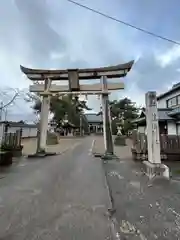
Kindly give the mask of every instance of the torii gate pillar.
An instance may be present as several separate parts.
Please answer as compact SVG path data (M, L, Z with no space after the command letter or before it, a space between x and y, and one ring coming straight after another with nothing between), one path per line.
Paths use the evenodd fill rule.
M50 103L50 96L43 96L42 99L42 103L40 117L40 140L39 147L38 151L43 152L45 152L47 138L48 122L49 109Z
M102 104L103 122L103 131L104 139L105 151L105 155L112 155L114 154L113 147L112 132L111 125L111 121L109 105L108 89L107 82L107 78L108 77L104 76L101 78L102 82Z
M43 95L42 96L41 110L40 117L40 125L38 131L40 136L38 137L38 141L39 141L37 145L37 153L45 153L47 137L48 123L49 110L50 104L50 95L46 94L45 94ZM45 79L44 90L45 92L49 90L51 84L51 80L47 79Z

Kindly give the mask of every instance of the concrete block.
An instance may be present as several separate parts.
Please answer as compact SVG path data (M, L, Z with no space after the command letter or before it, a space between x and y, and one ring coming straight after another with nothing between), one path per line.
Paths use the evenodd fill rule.
M148 161L143 161L144 167L146 169L144 169L147 176L151 179L157 176L158 177L162 177L168 179L170 178L170 174L168 166L167 166L164 164L155 164Z

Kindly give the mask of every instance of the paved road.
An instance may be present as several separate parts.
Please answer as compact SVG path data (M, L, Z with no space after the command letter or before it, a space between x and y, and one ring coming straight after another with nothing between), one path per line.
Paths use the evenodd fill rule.
M54 240L58 239L69 240L93 240L106 240L111 239L111 233L110 222L107 215L107 210L110 206L108 192L106 187L104 174L101 161L97 159L93 159L89 153L92 142L92 138L88 137L72 149L62 155L38 160L25 160L13 167L8 171L0 174L0 240Z

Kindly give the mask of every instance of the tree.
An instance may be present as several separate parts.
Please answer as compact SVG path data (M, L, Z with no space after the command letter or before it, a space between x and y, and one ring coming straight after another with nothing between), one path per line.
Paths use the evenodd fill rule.
M110 102L111 115L112 121L112 131L114 130L113 134L116 134L117 132L118 131L114 129L116 128L117 129L117 125L121 126L123 135L129 133L127 132L133 130L134 126L132 122L132 120L137 118L138 116L138 110L130 99L126 98L123 99L118 100L120 101L115 100Z
M58 96L53 96L51 97L50 106L50 112L54 114L53 120L60 126L62 121L65 117L66 115L68 121L76 126L80 126L80 115L82 118L82 124L84 128L86 127L87 129L87 122L85 117L84 116L84 110L92 110L87 106L86 101L79 100L78 96L73 97L72 93L67 95L63 95L60 99ZM36 113L40 113L41 109L41 99L36 95L32 94L28 94L28 101L34 102L32 107Z
M123 135L124 134L126 134L134 128L134 126L132 122L132 120L137 118L138 116L138 110L135 106L130 99L126 98L123 99L110 101L109 103L110 107L110 111L111 115L112 131L113 135L116 135L117 133L117 126L121 126ZM102 114L102 111L101 111L97 114Z

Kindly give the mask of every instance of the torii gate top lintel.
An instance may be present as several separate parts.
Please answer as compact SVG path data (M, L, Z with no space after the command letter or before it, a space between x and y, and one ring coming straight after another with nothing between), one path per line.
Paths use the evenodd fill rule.
M46 78L48 78L52 80L67 80L69 79L68 74L70 72L74 72L78 73L78 79L84 80L89 79L87 80L94 79L99 79L104 76L108 78L112 78L125 77L127 74L131 69L133 65L134 61L131 61L126 63L113 66L105 67L94 68L82 69L76 69L56 70L34 69L23 67L25 66L20 66L22 72L27 75L28 78L33 81L41 81L45 79Z

